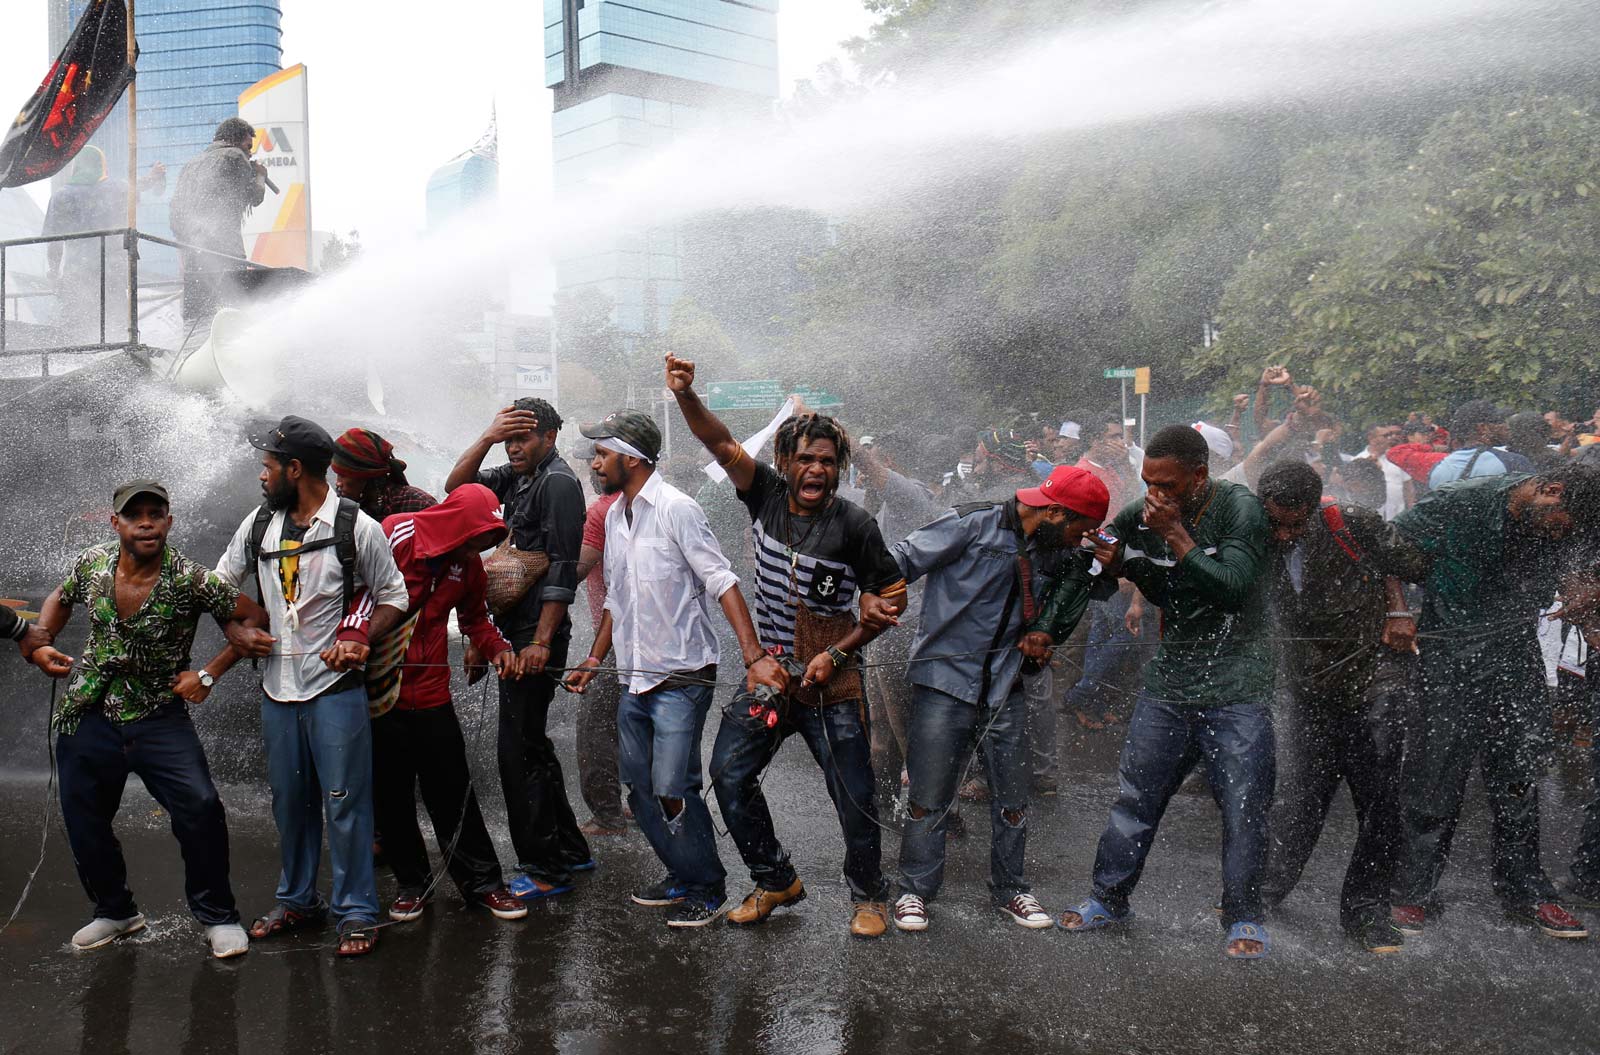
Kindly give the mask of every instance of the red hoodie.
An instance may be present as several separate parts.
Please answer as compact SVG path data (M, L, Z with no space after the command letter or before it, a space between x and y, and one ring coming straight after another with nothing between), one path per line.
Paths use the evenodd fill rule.
M411 611L427 596L405 658L397 709L421 710L451 703L448 643L448 618L451 608L457 612L459 626L486 659L490 660L511 647L488 617L485 597L487 580L481 559L476 553L463 562L447 562L441 558L469 539L489 531L506 531L498 497L480 484L466 484L451 492L443 502L426 510L391 515L382 522L395 561L406 580Z
M1436 451L1431 444L1423 443L1411 444L1395 444L1384 454L1391 463L1404 471L1416 482L1426 484L1433 468L1447 456L1447 452Z

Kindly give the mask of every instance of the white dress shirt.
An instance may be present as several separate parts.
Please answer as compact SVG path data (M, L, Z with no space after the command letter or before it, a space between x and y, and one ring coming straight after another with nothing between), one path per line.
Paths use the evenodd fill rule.
M1369 449L1365 449L1348 460L1374 460L1383 472L1386 486L1386 495L1383 507L1379 511L1385 521L1392 520L1406 509L1405 498L1405 484L1408 478L1407 474L1383 455L1374 458Z
M612 614L614 647L621 685L630 693L650 692L670 676L697 670L718 661L718 642L711 623L710 605L739 583L711 530L705 512L694 500L653 473L631 502L632 522L628 520L629 502L625 496L614 503L607 513L604 570L607 594L604 608Z
M346 674L327 668L318 654L333 645L347 614L343 606L343 572L333 545L297 557L297 596L292 607L285 599L277 559L259 560L263 604L270 617L270 633L277 639L271 656L264 661L263 689L271 699L281 702L300 702L314 698L332 687ZM363 627L377 605L387 605L404 611L410 603L405 581L394 560L381 526L366 513L358 513L355 524L357 605ZM254 509L242 521L215 570L229 584L242 588L255 576L246 559L246 550L255 515ZM332 537L339 499L332 488L307 527L302 545ZM260 549L264 553L280 550L285 511L277 511L269 522Z

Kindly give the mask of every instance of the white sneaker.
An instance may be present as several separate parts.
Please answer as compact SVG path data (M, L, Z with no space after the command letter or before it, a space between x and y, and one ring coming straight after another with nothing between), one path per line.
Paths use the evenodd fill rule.
M893 913L894 922L897 928L903 931L919 932L927 929L929 924L929 916L924 900L913 893L902 893L896 901Z
M214 957L220 959L230 958L245 954L249 949L249 938L243 927L237 923L207 926L205 932Z
M1030 893L1017 894L1000 909L1017 924L1030 929L1040 929L1052 927L1053 918L1042 909L1041 905Z
M97 917L73 935L72 943L75 948L81 950L90 950L102 947L118 939L138 932L145 928L147 919L141 914L136 914L130 918L122 920L114 920Z

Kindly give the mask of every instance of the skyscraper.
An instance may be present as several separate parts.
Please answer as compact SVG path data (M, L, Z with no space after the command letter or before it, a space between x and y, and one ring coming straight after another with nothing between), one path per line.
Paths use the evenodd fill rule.
M545 84L556 92L553 125L556 194L632 164L685 130L700 126L712 113L756 110L778 95L776 0L545 0ZM625 232L584 244L581 253L557 253L557 286L562 291L595 288L612 300L614 322L627 339L637 339L661 330L682 290L679 236L670 226Z
M166 234L167 202L180 166L205 148L219 122L238 113L238 95L261 78L281 68L280 0L138 0L136 34L140 49L137 84L139 119L139 166L142 173L158 160L168 167L167 191L158 202L147 197L141 205L141 229ZM120 178L127 173L127 121L125 100L90 141L106 152L109 170ZM51 57L58 53L87 5L87 0L48 0Z

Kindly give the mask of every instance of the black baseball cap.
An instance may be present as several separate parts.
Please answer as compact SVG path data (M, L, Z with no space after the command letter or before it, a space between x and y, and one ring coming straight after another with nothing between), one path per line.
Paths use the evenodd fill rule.
M335 448L334 441L328 432L319 425L301 417L289 415L275 425L252 433L249 438L251 445L258 449L291 458L320 463L331 462Z
M121 514L134 499L141 495L148 495L158 498L170 507L170 499L167 489L160 482L149 479L139 479L125 483L117 488L114 493L112 507L114 513Z
M660 430L651 415L635 410L623 410L615 412L598 422L580 428L581 435L592 440L612 438L627 444L643 454L647 461L654 463L658 461L662 439Z

